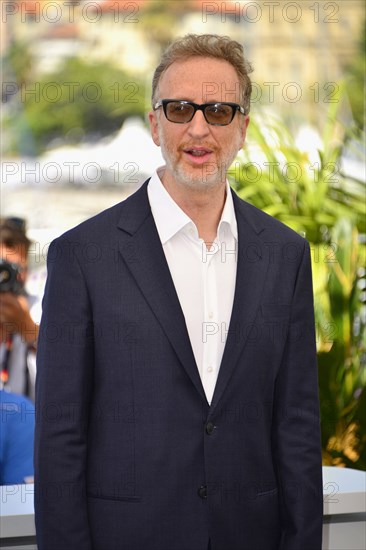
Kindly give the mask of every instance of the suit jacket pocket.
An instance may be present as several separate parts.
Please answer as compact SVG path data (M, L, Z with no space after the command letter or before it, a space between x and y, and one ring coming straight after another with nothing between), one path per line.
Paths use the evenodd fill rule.
M141 496L137 495L104 495L88 492L87 493L87 497L90 499L97 499L104 500L119 501L136 502L140 502L141 500Z

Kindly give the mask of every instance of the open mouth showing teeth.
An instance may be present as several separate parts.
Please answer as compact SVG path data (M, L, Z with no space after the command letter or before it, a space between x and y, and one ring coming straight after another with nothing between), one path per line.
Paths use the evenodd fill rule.
M206 155L209 152L205 150L188 150L187 152L192 155L197 157Z

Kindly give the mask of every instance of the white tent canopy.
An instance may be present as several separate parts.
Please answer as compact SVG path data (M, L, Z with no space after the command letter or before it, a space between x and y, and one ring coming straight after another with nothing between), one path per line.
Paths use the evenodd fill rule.
M126 120L118 133L108 141L104 140L96 144L89 144L76 147L61 147L48 151L39 159L41 172L45 183L55 183L59 181L63 183L93 185L104 184L124 184L128 186L135 186L142 183L145 179L153 173L156 168L164 164L160 149L154 143L149 132L140 118L133 117Z

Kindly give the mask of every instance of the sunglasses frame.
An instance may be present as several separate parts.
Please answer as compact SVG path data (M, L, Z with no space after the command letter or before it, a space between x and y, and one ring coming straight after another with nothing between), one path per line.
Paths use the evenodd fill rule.
M153 109L155 112L159 107L163 107L164 114L167 120L170 122L178 124L186 124L192 121L197 111L202 111L204 117L207 123L214 126L226 126L230 124L233 120L237 111L244 115L246 115L245 109L237 103L227 102L212 102L201 104L197 104L193 102L184 100L172 99L161 99L154 104ZM192 106L194 110L191 118L185 122L181 122L175 121L170 120L167 115L167 105L172 102L176 102L181 104L188 105ZM215 106L220 105L230 106L232 109L232 117L230 121L224 124L210 122L207 118L205 113L205 109L210 106Z

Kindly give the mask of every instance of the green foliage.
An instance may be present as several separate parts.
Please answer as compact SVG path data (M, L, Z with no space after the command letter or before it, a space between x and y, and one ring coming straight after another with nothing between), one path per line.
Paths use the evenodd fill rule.
M177 23L177 16L175 10L171 7L178 6L183 2L168 2L160 0L156 0L154 1L146 2L142 10L141 19L141 24L145 33L153 43L158 45L161 51L164 50L172 39L174 34L174 29Z
M149 36L149 41L158 46L161 52L165 49L175 36L177 28L179 29L180 18L192 9L192 2L189 0L173 0L169 1L163 0L150 0L144 3L141 10L141 18L140 23L145 35Z
M366 376L365 362L366 350L366 337L365 314L362 314L360 280L361 266L365 265L365 247L359 244L359 236L356 228L349 219L344 218L337 221L331 232L331 240L336 248L336 254L332 262L323 263L321 267L326 278L326 286L315 294L316 300L322 292L328 295L327 307L322 309L318 304L317 317L322 319L322 327L326 329L327 335L323 332L320 342L318 357L321 406L323 455L325 463L331 465L344 465L355 468L366 469L366 437L365 414Z
M144 86L140 82L111 65L105 63L89 64L75 58L67 61L61 69L54 73L43 77L38 81L29 83L21 92L22 109L18 111L15 118L16 125L20 125L24 117L26 124L33 136L39 150L53 137L68 136L81 137L85 134L96 132L100 135L106 135L118 129L127 116L136 115L144 116L145 110L145 97Z
M277 119L272 121L250 122L247 141L255 143L242 151L241 168L234 184L241 197L275 217L307 237L311 244L315 313L316 320L323 454L324 464L346 466L366 470L366 423L365 419L366 391L366 341L365 306L361 300L360 278L365 282L365 245L361 244L360 233L365 233L365 183L343 176L339 167L343 146L353 133L338 122L344 96L340 96L337 105L331 105L322 140L322 150L318 152L318 161L310 160L309 155L298 150L294 140L283 123Z
M362 182L351 180L341 174L339 163L342 148L340 138L336 135L342 129L336 119L340 103L331 106L323 135L323 150L319 152L319 160L311 161L308 154L299 150L291 134L280 120L273 119L269 122L251 120L247 140L254 142L255 148L243 150L243 165L238 183L238 188L240 196L288 225L298 232L305 234L308 240L313 243L324 242L324 234L341 217L350 217L362 232L366 230L364 214L365 210L364 200L365 188Z
M9 47L6 54L2 60L3 69L5 78L4 81L13 81L15 79L19 85L23 85L28 82L31 76L32 64L33 61L27 44L23 42L12 42Z

